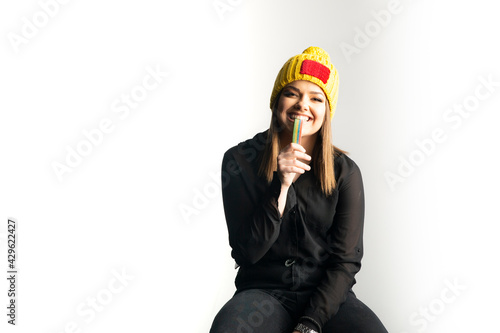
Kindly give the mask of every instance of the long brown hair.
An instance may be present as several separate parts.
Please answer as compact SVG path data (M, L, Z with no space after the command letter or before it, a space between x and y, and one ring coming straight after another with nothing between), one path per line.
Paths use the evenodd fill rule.
M319 131L315 146L312 153L313 170L320 184L322 192L327 196L331 195L336 186L334 159L339 153L347 153L332 144L332 134L328 101L325 102L327 106L323 123ZM280 144L279 133L283 130L278 121L277 112L278 102L282 96L280 92L273 107L270 127L268 131L267 139L259 170L259 175L271 182L273 177L273 173L277 170L277 159L280 149Z

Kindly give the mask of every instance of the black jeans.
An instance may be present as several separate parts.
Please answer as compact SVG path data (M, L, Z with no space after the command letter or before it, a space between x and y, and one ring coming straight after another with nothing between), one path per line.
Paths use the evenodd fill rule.
M221 309L214 319L210 333L292 333L297 321L301 315L301 311L309 299L310 292L297 292L269 290L251 289L236 293ZM345 303L343 303L334 317L328 321L322 329L322 333L387 333L386 329L377 316L350 291Z

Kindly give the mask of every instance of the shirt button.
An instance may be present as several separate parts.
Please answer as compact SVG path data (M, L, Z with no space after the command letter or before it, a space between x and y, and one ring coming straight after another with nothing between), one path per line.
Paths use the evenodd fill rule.
M295 262L295 260L293 259L287 259L285 262L285 266L288 267L292 266Z

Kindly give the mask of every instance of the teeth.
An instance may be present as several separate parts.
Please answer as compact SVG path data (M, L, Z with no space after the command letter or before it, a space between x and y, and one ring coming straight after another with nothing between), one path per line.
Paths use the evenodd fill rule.
M299 119L304 121L308 121L309 119L309 118L305 116L293 115L290 117L293 119Z

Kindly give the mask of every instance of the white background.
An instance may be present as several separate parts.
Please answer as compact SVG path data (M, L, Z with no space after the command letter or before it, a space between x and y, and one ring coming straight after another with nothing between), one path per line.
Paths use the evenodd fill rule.
M390 1L304 1L220 0L229 7L217 10L213 0L179 1L70 1L52 8L54 14L44 23L40 2L24 0L0 4L0 92L0 202L2 271L6 272L6 226L8 216L18 220L18 314L16 327L7 324L7 280L0 282L1 332L208 332L213 317L234 291L234 270L227 239L218 177L223 151L269 126L270 114L268 103L275 76L285 60L311 46L321 46L329 52L340 76L340 98L333 122L334 144L348 151L363 171L366 199L365 256L354 292L377 313L390 332L493 332L497 325L500 274L494 268L500 248L498 244L499 130L500 85L496 87L459 123L444 120L448 109L472 99L482 77L500 83L499 11L490 0L460 1L403 0L383 26L376 21ZM60 182L52 163L65 163L68 152L86 140L83 131L95 130L103 119L109 119L114 126L71 171L63 174ZM113 103L142 84L149 68L169 73L125 118L113 111ZM388 172L397 173L401 160L412 157L420 164L391 188L384 175ZM441 129L446 139L423 155L416 144L430 139L435 129ZM11 41L14 34L20 37L35 15L41 28L17 47ZM129 279L121 285L114 275L124 271ZM358 51L349 55L341 50L348 44ZM360 30L371 35L361 43ZM97 298L96 311L89 303ZM449 283L460 285L451 291Z

